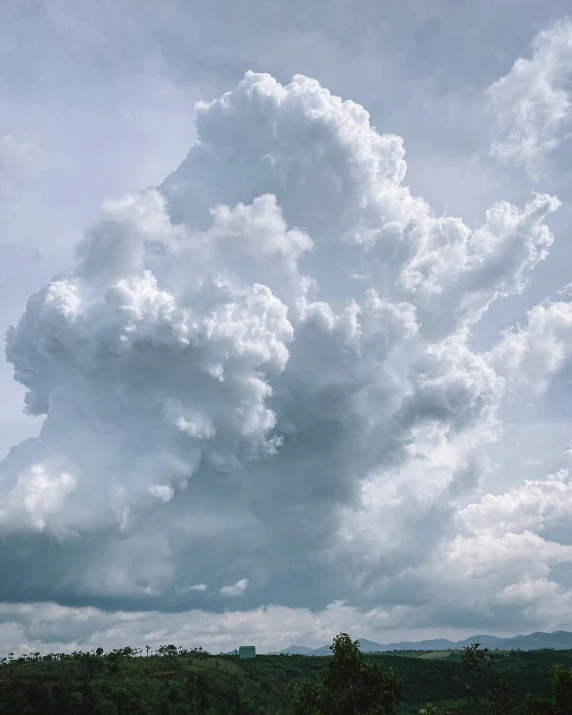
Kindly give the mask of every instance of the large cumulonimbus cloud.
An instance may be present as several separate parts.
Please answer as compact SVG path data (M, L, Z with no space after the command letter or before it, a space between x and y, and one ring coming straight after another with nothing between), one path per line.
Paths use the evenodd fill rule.
M470 329L497 297L518 292L554 240L544 221L559 205L558 199L537 193L522 210L502 201L491 208L480 227L471 229L458 218L437 216L403 184L406 168L401 138L376 132L364 108L333 96L315 81L298 75L285 88L268 75L248 73L235 90L197 108L198 139L181 165L159 188L107 202L77 248L77 265L31 296L19 324L7 334L6 354L25 390L28 413L46 416L40 437L15 446L0 467L0 535L9 547L1 550L0 598L161 609L247 607L268 603L317 607L341 598L360 606L384 598L390 603L431 599L427 565L434 550L457 530L454 499L472 491L482 465L476 448L496 437L495 415L512 375L494 369L498 355L511 349L505 341L496 352L477 354L467 344Z

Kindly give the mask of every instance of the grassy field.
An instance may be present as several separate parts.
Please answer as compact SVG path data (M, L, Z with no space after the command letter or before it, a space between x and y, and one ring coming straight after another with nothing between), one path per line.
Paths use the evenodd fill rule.
M454 651L433 651L429 652L416 656L421 659L430 660L438 660L448 658Z
M136 657L113 653L99 658L71 658L57 661L33 660L0 666L0 715L24 712L28 715L75 714L111 715L160 713L164 715L193 715L198 712L207 715L287 715L294 687L302 678L315 676L328 666L329 657L284 656L258 656L250 660L241 660L233 656L191 656L185 655ZM404 680L404 700L400 707L400 715L413 715L429 701L444 708L456 705L455 676L461 675L460 652L435 651L398 656L394 654L366 654L363 659L390 667ZM498 653L498 668L508 680L515 714L528 691L537 697L550 697L549 679L551 668L557 664L572 666L572 651L546 651L516 652Z

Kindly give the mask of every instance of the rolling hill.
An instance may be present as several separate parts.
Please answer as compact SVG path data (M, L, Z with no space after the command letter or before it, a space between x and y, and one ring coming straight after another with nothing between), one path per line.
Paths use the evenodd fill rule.
M359 639L361 652L384 652L396 650L441 650L460 649L476 642L489 649L510 650L532 650L548 648L552 648L557 650L572 649L572 633L565 631L557 631L553 633L536 632L528 635L519 635L509 638L505 638L488 635L475 635L463 640L454 642L446 639L437 639L417 641L403 641L395 643L383 644L364 639ZM294 645L278 652L282 654L323 656L332 654L327 645L314 649L298 645Z

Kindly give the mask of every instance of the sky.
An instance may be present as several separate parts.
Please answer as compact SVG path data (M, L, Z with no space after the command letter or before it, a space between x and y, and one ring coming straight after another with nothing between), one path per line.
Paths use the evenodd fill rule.
M567 1L495 0L481 5L457 0L213 1L192 3L173 0L5 0L0 9L0 317L6 348L0 371L0 653L175 644L221 652L248 642L264 653L296 644L319 648L340 632L380 642L572 630L572 240L572 21Z

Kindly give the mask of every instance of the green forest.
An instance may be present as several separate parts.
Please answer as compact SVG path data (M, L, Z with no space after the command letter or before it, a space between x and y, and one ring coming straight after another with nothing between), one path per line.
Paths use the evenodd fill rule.
M211 655L200 648L186 649L167 644L156 651L130 648L42 655L35 653L0 660L0 715L199 715L411 715L425 711L426 715L489 713L493 715L570 715L572 711L572 651L490 651L474 644L460 651L363 654L347 634L339 634L331 644L332 656L260 655L248 660L231 655Z

